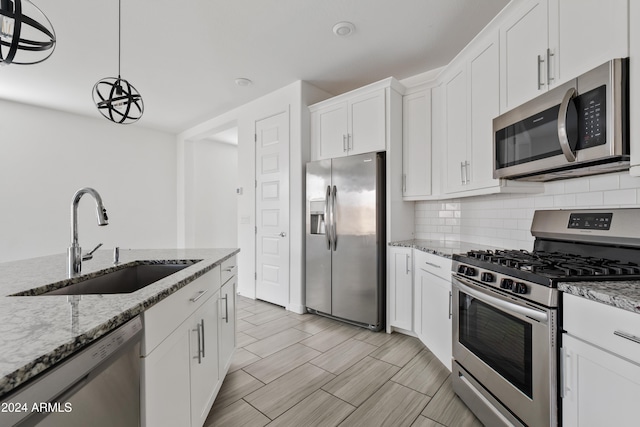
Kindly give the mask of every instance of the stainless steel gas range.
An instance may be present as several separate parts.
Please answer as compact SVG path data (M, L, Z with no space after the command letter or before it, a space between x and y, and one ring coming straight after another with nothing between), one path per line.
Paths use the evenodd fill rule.
M453 256L452 286L453 290L453 389L484 424L494 426L556 426L559 422L558 377L559 329L558 324L560 303L557 282L591 280L640 279L640 209L600 209L596 210L556 210L535 212L531 232L536 238L533 251L515 250L474 251Z

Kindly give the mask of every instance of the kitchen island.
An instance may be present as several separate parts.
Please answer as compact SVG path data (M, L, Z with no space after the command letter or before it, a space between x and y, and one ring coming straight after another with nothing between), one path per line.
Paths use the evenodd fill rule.
M11 295L35 289L53 289L68 282L66 255L62 254L0 264L0 399L20 385L148 309L238 253L239 248L213 249L121 250L119 263L114 265L111 251L97 251L92 260L84 262L81 278L92 277L136 263L189 263L188 267L132 293L71 296L58 295L16 296Z

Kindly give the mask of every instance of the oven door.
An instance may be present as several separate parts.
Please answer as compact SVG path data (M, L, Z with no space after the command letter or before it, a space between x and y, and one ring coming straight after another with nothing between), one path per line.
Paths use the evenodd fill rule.
M461 387L473 389L471 393L459 393L465 402L473 409L480 405L491 406L506 418L512 420L514 416L525 425L557 425L556 402L556 368L557 358L555 340L556 310L537 306L522 299L482 285L472 280L453 274L453 360L461 369L457 369L453 379L455 391ZM466 402L472 395L474 402ZM470 378L464 378L468 372Z

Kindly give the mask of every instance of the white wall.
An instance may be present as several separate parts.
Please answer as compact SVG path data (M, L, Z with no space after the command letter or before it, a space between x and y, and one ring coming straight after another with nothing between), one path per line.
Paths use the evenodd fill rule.
M238 256L238 293L251 298L255 298L255 283L254 279L255 265L255 144L254 140L255 122L285 111L289 111L290 127L290 222L289 226L290 256L290 268L289 275L290 289L288 309L299 312L304 308L304 198L303 185L305 164L309 157L308 112L306 105L326 99L328 94L304 82L297 81L281 89L205 122L178 135L178 245L183 247L189 243L190 222L197 209L195 205L191 188L195 181L189 171L193 163L193 155L188 148L189 141L196 140L232 126L238 126L238 177L237 186L243 188L243 194L237 197L238 205L238 246L241 250Z
M0 100L0 204L0 262L65 252L70 243L70 203L75 191L84 186L94 187L101 195L110 219L110 224L105 227L97 227L94 201L87 194L82 198L79 208L79 234L81 247L87 252L102 241L104 248L155 248L176 246L176 189L175 136L134 125L116 125L104 119L92 118Z
M626 172L617 173L550 182L546 183L544 192L539 194L507 194L483 196L433 202L416 202L416 238L424 239L464 241L511 249L532 249L534 239L529 232L535 209L594 208L640 207L640 178L631 176Z
M237 201L236 188L238 180L238 146L230 144L206 140L187 142L186 148L191 166L187 172L190 177L189 195L191 208L191 214L187 219L187 231L186 246L199 248L214 247L237 247Z

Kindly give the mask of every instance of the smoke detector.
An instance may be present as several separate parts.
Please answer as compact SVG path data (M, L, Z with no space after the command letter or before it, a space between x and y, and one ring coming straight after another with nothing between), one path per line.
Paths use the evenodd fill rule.
M334 25L333 30L334 34L341 37L345 37L349 36L355 31L355 27L353 23L345 21L338 23Z

